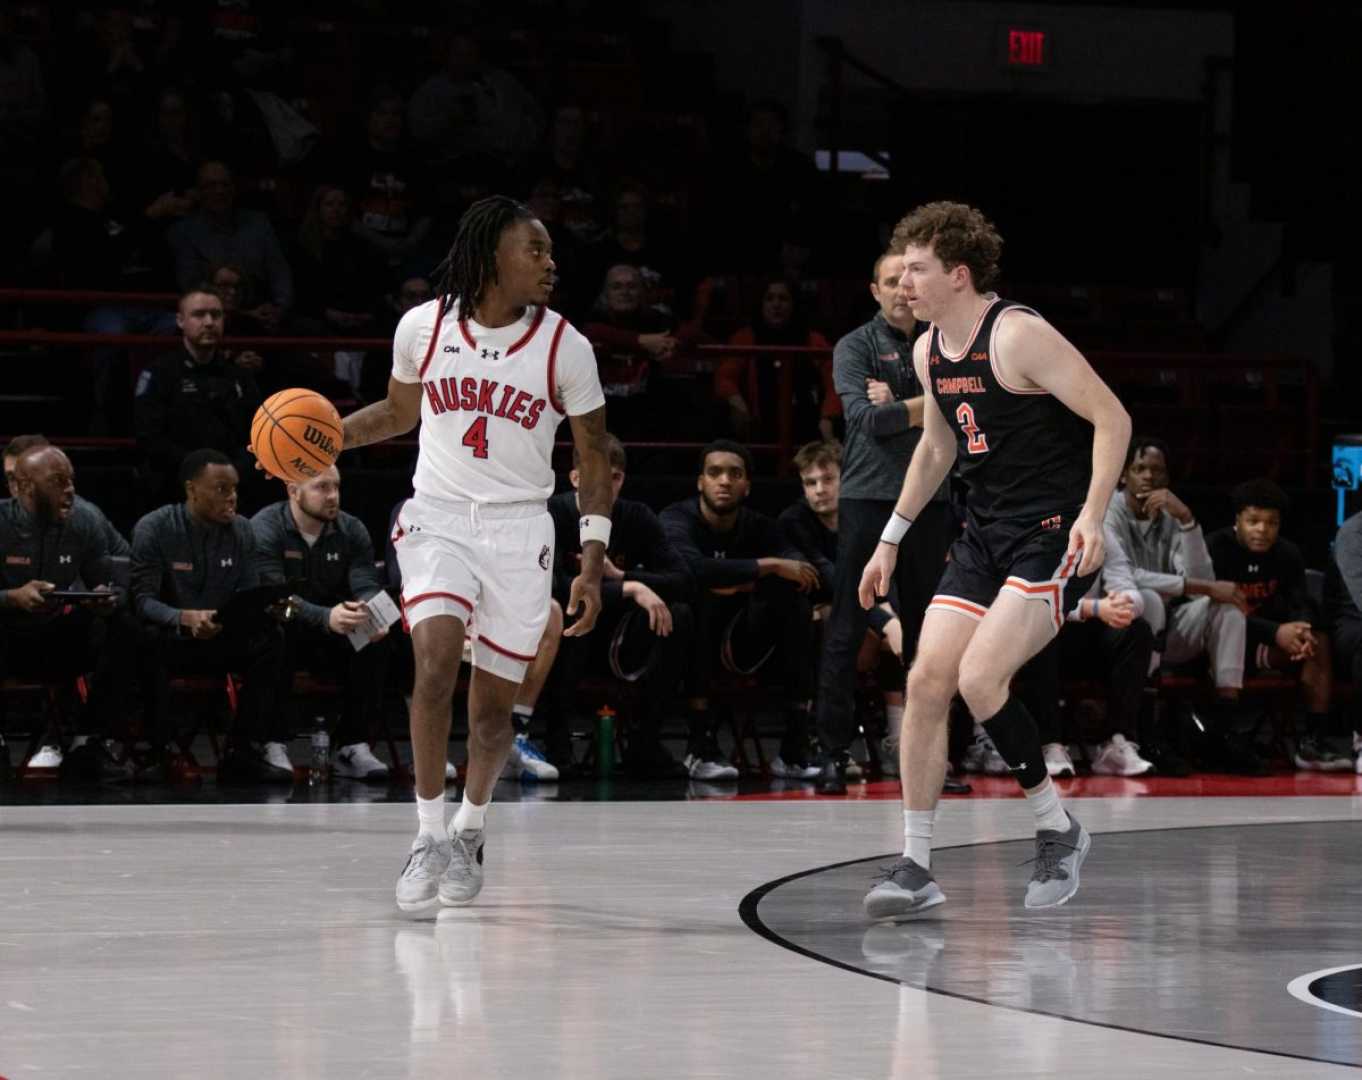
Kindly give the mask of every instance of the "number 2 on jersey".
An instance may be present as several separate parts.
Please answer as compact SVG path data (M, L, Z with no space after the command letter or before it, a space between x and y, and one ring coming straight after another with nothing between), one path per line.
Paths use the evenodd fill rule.
M973 407L966 402L960 404L956 411L956 419L962 431L967 437L967 451L971 454L986 453L989 449L986 436L980 429L976 423Z
M480 416L469 426L462 439L462 445L472 449L474 457L480 459L488 459L489 451L487 436L487 416Z

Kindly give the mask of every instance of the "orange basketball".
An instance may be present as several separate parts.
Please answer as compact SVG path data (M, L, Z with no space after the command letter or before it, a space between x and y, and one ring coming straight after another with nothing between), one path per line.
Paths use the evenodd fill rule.
M250 449L265 470L272 475L287 482L306 482L334 464L342 447L343 435L341 419L335 407L321 394L302 388L280 390L266 400L257 411L251 425Z

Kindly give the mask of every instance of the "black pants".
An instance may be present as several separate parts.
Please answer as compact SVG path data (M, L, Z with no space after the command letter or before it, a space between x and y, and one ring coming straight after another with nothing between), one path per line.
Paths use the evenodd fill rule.
M292 623L285 630L280 686L277 700L281 703L292 703L292 684L296 672L307 671L335 681L343 688L339 723L333 735L333 744L339 747L369 741L378 730L390 650L390 638L372 642L359 651L354 650L346 637L329 631Z
M1349 720L1350 724L1343 724L1337 734L1344 734L1343 728L1355 732L1362 732L1362 627L1354 624L1343 627L1342 632L1336 632L1332 640L1333 655L1336 673L1340 679L1349 681L1353 684L1354 692Z
M0 678L23 678L46 682L73 684L80 675L90 675L87 708L76 726L81 734L111 736L128 711L136 627L127 614L121 611L102 617L83 607L74 607L67 613L42 621L31 619L16 632L0 629Z
M660 637L650 629L647 614L631 599L622 596L605 600L594 631L583 637L562 639L548 687L548 696L554 713L561 718L571 713L575 704L575 691L584 677L606 675L616 678L636 675L643 706L636 716L635 736L656 740L662 719L673 709L686 661L691 655L694 636L694 614L688 603L669 603L674 625L670 636Z
M1153 635L1148 623L1138 617L1127 628L1115 629L1095 619L1066 623L1054 640L1020 670L1014 683L1014 693L1023 701L1036 721L1042 744L1068 741L1061 732L1058 711L1061 677L1101 681L1107 685L1106 713L1102 729L1091 734L1100 743L1119 733L1133 740L1139 737L1140 711L1153 645Z
M806 705L814 689L814 674L806 663L813 626L811 601L790 582L773 576L759 579L752 591L720 596L703 590L697 602L695 641L686 691L691 698L708 698L718 666L726 661L741 672L756 669L759 677L776 691L773 703L786 710L788 730L780 752L787 761L802 761L807 755L808 734ZM708 732L692 730L692 742L707 737ZM703 718L696 717L692 723L698 725Z
M174 677L239 675L243 683L239 694L233 741L289 741L288 724L276 705L284 650L282 630L276 626L260 626L250 630L225 629L214 638L203 640L169 634L161 627L151 627L144 633L142 654L147 688L147 735L154 747L163 747L172 733L169 680Z
M846 751L855 732L854 713L857 656L868 625L867 612L859 605L858 588L865 565L873 553L883 529L893 511L893 501L843 499L839 501L836 572L829 615L824 625L824 643L818 682L817 724L820 741L827 752ZM945 502L931 502L924 508L901 544L895 571L893 602L902 626L905 667L912 661L925 612L945 564L946 554L959 531L955 511Z

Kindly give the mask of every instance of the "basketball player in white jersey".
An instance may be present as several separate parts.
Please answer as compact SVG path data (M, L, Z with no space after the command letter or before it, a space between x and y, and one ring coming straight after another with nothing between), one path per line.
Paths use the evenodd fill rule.
M417 914L471 902L482 888L484 828L488 805L513 743L512 707L549 615L554 528L545 503L555 488L551 459L556 429L566 415L580 456L582 570L570 587L568 637L588 633L600 609L600 587L613 495L606 449L605 402L591 345L562 316L545 307L555 280L550 236L528 208L506 197L492 196L473 204L462 218L434 300L408 311L397 327L387 398L344 418L345 450L405 434L421 421L414 494L396 518L394 544L402 574L403 619L412 636L416 670L410 711L419 829L395 892L399 909ZM445 765L452 699L466 636L472 644L467 780L461 805L447 827L444 818Z

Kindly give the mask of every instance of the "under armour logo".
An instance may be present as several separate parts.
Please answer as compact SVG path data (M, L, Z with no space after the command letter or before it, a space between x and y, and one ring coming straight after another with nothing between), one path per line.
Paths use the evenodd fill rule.
M220 566L225 568L233 565L233 559L229 557L220 560Z
M494 360L499 360L500 351L496 350L484 348L481 351L481 358L484 360L490 359Z
M444 354L459 354L461 350L461 346L453 346L445 345L442 350Z
M59 564L72 564L72 555L59 555L58 560Z
M1248 573L1255 574L1259 572L1259 564L1249 564L1247 568Z
M723 559L727 557L725 551L716 550L713 555L713 558L719 559Z
M338 562L340 558L339 553L326 553L326 562Z

